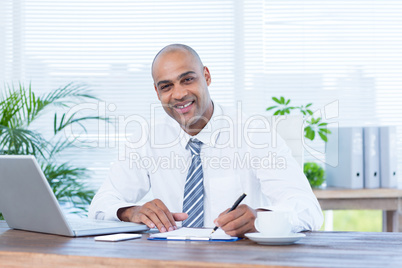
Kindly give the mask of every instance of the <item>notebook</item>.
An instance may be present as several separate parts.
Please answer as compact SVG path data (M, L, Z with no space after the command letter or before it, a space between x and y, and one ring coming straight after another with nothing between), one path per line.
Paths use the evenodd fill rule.
M188 228L184 227L173 231L162 233L151 234L148 240L169 240L182 241L180 240L187 241L223 241L227 242L239 240L241 238L236 237L232 237L226 234L222 229L217 229L211 236L212 228Z
M67 219L62 210L39 165L33 156L11 155L4 155L0 157L0 210L10 228L37 232L54 234L73 237L115 233L124 232L132 232L145 231L149 229L146 225L126 222L95 220L83 218L81 219Z

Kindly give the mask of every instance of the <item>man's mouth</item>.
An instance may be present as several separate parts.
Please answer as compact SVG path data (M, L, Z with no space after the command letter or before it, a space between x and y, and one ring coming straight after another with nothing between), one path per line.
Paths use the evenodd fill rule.
M193 101L189 101L189 102L177 104L172 107L176 108L174 109L180 113L185 113L189 111L192 107L192 104L195 102Z

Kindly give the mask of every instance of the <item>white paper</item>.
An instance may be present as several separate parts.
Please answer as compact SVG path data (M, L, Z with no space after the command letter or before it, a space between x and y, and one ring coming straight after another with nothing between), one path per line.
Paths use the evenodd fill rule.
M143 235L139 234L121 233L117 233L119 234L115 234L100 236L98 236L94 238L96 241L108 241L112 242L128 240L132 239L141 238L142 236Z
M183 227L179 229L174 231L173 231L162 233L152 234L151 237L165 238L169 239L190 240L209 240L210 236L211 233L213 229L211 228L189 228ZM236 239L236 237L232 237L226 234L222 229L218 229L212 234L211 239L214 240L227 240Z

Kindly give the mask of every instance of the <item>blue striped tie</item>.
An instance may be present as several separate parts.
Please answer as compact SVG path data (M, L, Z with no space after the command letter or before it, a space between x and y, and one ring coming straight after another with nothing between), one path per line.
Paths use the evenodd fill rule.
M189 216L182 224L183 227L203 227L204 223L204 201L203 172L201 163L200 152L202 143L196 139L190 139L187 147L191 150L192 159L185 184L183 206L183 212L187 213Z

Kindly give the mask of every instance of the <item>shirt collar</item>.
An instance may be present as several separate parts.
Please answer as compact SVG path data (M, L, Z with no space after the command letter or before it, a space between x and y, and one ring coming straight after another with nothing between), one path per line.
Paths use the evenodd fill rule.
M218 105L214 103L214 109L213 114L210 119L206 125L197 135L193 136L190 135L183 131L184 134L182 135L181 144L185 149L187 145L190 139L196 139L200 141L206 146L211 147L215 147L220 134L220 132L222 128L222 120L218 120L223 114L222 108Z

